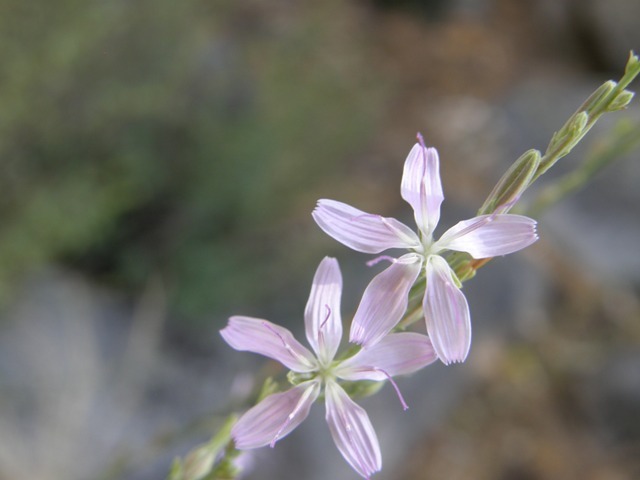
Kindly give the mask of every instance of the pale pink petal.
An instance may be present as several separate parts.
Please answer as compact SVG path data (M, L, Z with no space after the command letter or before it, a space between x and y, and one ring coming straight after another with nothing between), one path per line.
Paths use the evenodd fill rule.
M336 375L344 380L353 381L362 380L383 381L394 376L413 373L427 366L437 360L437 356L428 336L410 332L403 333L392 333L385 336L377 343L368 348L360 350L357 354L341 363L335 370Z
M248 351L266 356L278 361L290 369L297 372L309 372L314 370L317 365L316 359L312 353L295 339L289 330L266 320L242 316L234 316L229 319L228 325L220 332L225 341L233 348L240 351Z
M345 459L359 474L368 479L373 474L381 469L381 454L378 440L372 425L365 410L351 400L344 390L336 382L329 380L326 385L325 391L326 419L334 441L337 447Z
M413 207L416 223L425 236L430 238L439 220L440 214L440 207L444 197L442 189L439 171L439 158L436 149L423 147L420 143L414 145L405 162L401 186L401 196Z
M385 270L373 278L365 290L359 306L354 316L350 332L350 342L360 344L366 347L374 344L391 331L401 319L407 308L409 292L415 281L420 271L422 263L422 257L411 253L401 257Z
M422 245L416 234L408 227L395 219L367 213L343 203L334 200L320 199L312 215L315 221L324 232L345 245L355 250L366 253L379 253L390 248L418 248Z
M320 383L316 381L303 383L285 392L270 395L245 413L232 428L231 434L237 449L251 449L273 444L278 440L286 436L300 424L308 415L311 406L318 397L320 390Z
M455 284L450 267L442 257L433 255L428 258L426 267L427 285L423 305L426 319L427 331L437 355L443 363L461 362L465 360L469 352L471 340L471 328L469 308L465 297L461 290Z
M342 324L340 310L340 304L342 289L342 277L337 260L326 256L317 268L312 284L311 292L305 310L305 322L307 339L319 358L325 363L333 359L342 338Z
M496 215L484 215L460 222L448 230L433 246L437 249L446 249L466 252L476 259L505 255L520 250L534 243L538 238L536 231L536 221L525 216L510 214L498 214Z

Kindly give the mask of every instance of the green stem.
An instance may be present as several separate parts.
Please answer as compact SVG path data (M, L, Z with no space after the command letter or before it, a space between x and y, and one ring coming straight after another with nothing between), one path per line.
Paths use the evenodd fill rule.
M540 166L530 182L532 183L549 169L559 160L568 154L588 132L600 117L605 113L623 109L630 101L633 94L624 89L640 74L640 60L631 52L623 77L616 83L612 81L606 82L590 96L570 118L558 133L562 140L557 143L553 141L557 138L555 134L541 161Z
M604 113L620 110L625 108L633 98L633 93L625 89L640 73L640 60L631 52L623 75L618 83L611 81L606 82L591 95L569 119L559 131L554 134L544 155L540 158L535 171L528 179L528 184L521 188L520 194L576 146ZM566 195L584 185L600 170L610 163L621 154L630 150L640 141L636 128L627 128L619 135L610 148L589 159L580 169L565 177L545 191L539 202L532 206L532 212L540 212ZM477 270L489 262L492 258L476 260L465 252L452 252L446 259L461 283L473 278ZM419 308L412 299L424 296L426 285L424 281L418 281L413 287L407 312L399 324L399 328L405 329L420 318ZM491 205L493 210L502 206L493 201ZM486 202L479 213L488 214L492 211L481 211L487 206ZM513 173L517 178L517 168ZM536 151L530 151L532 157ZM519 159L526 160L525 155Z
M240 472L233 461L242 453L236 449L231 438L231 430L237 419L237 415L233 414L228 416L217 432L213 436L210 441L194 449L182 460L176 459L172 466L167 480L230 480L236 478Z
M536 217L565 197L584 187L597 173L617 159L640 145L640 124L636 123L625 122L619 125L613 131L614 136L593 150L584 163L577 169L565 175L546 187L540 192L531 206L525 209L527 215Z

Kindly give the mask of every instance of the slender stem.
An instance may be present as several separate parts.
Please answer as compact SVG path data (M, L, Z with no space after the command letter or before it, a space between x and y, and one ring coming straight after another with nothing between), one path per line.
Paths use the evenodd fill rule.
M623 75L619 82L608 81L598 88L578 109L558 132L553 136L545 153L540 160L538 168L529 182L529 186L572 150L584 137L600 117L605 113L623 109L633 99L633 94L625 89L640 73L640 60L631 52ZM636 144L637 128L634 133L630 132L620 135L618 147L612 147L609 154L592 160L573 176L564 179L565 183L556 187L547 194L552 202L558 201L563 195L567 194L583 185L598 171L608 164L622 152L630 150ZM456 252L449 256L448 260L461 282L465 281L473 277L476 271L487 263L491 259L487 259L480 263L473 260L468 254Z
M625 73L618 83L609 81L604 84L590 96L572 116L559 132L566 132L565 136L561 142L557 144L552 140L547 150L541 160L540 165L531 182L532 183L549 169L559 160L568 154L587 133L604 113L621 109L631 100L632 95L628 97L627 102L621 105L616 105L626 93L625 89L640 73L640 61L632 52L627 63ZM586 123L577 131L571 132L574 121L586 113Z
M616 160L640 145L640 123L626 123L613 130L613 137L606 140L606 143L598 145L591 153L580 167L557 180L543 189L530 207L525 209L527 215L536 217L567 196L584 187L596 174Z
M540 159L537 169L532 176L526 188L571 151L584 137L603 114L623 109L633 99L633 94L625 89L640 73L640 60L631 51L623 77L618 82L608 81L596 90L578 109L552 138L545 153ZM638 124L618 132L607 149L593 154L580 168L544 190L540 198L531 208L528 213L539 213L568 194L583 186L600 170L624 153L629 151L640 143L638 132ZM475 260L465 252L452 252L446 259L462 283L474 277L477 270L490 262L491 258ZM426 286L425 281L418 281L411 290L409 305L406 313L397 328L405 329L422 317L421 306L414 299L423 297ZM494 209L501 206L495 204ZM481 213L493 213L488 211Z

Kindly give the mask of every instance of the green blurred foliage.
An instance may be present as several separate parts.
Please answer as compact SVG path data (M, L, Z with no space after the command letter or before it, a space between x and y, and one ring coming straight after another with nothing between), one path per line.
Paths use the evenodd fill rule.
M365 65L367 42L344 2L331 1L303 6L277 1L272 3L192 0L59 0L9 1L0 4L0 295L6 300L25 272L44 264L63 261L133 293L155 275L161 275L169 285L174 308L192 318L269 292L274 283L273 266L287 254L285 222L302 211L297 199L328 175L347 156L362 145L375 119L382 81ZM313 200L306 199L305 214L313 208Z

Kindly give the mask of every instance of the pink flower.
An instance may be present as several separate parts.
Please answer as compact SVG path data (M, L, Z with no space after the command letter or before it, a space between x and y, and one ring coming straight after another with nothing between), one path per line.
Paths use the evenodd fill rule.
M436 360L436 356L428 337L414 333L398 333L385 336L347 359L336 360L335 356L342 336L340 309L342 278L336 259L326 257L321 262L314 277L304 317L307 339L312 348L313 353L295 339L289 330L265 320L241 316L231 317L227 326L220 332L225 341L236 350L258 353L280 362L292 371L289 376L295 386L284 392L270 395L244 414L231 430L237 449L251 449L274 444L293 430L307 417L311 406L324 389L327 423L336 446L349 464L363 477L368 478L381 468L380 446L367 413L349 397L339 382L364 380L377 381L391 380L392 376L412 373ZM375 306L368 306L368 311L376 311Z
M510 214L482 215L460 222L448 230L436 241L432 236L440 216L440 207L444 197L441 186L438 152L433 148L426 148L419 134L419 143L415 144L405 162L400 194L413 208L419 234L396 219L369 214L343 203L332 200L321 199L313 213L314 220L330 236L355 250L366 253L378 253L391 248L405 248L411 252L393 260L391 266L375 277L365 291L362 300L365 305L378 307L377 311L370 311L361 304L352 323L350 340L365 347L376 342L394 328L406 311L408 293L423 269L426 286L423 305L428 335L438 356L445 364L464 361L470 349L471 329L469 308L456 275L441 255L448 250L467 252L475 259L485 258L508 254L524 248L537 240L536 222L528 217ZM375 301L374 298L385 298L387 302Z

